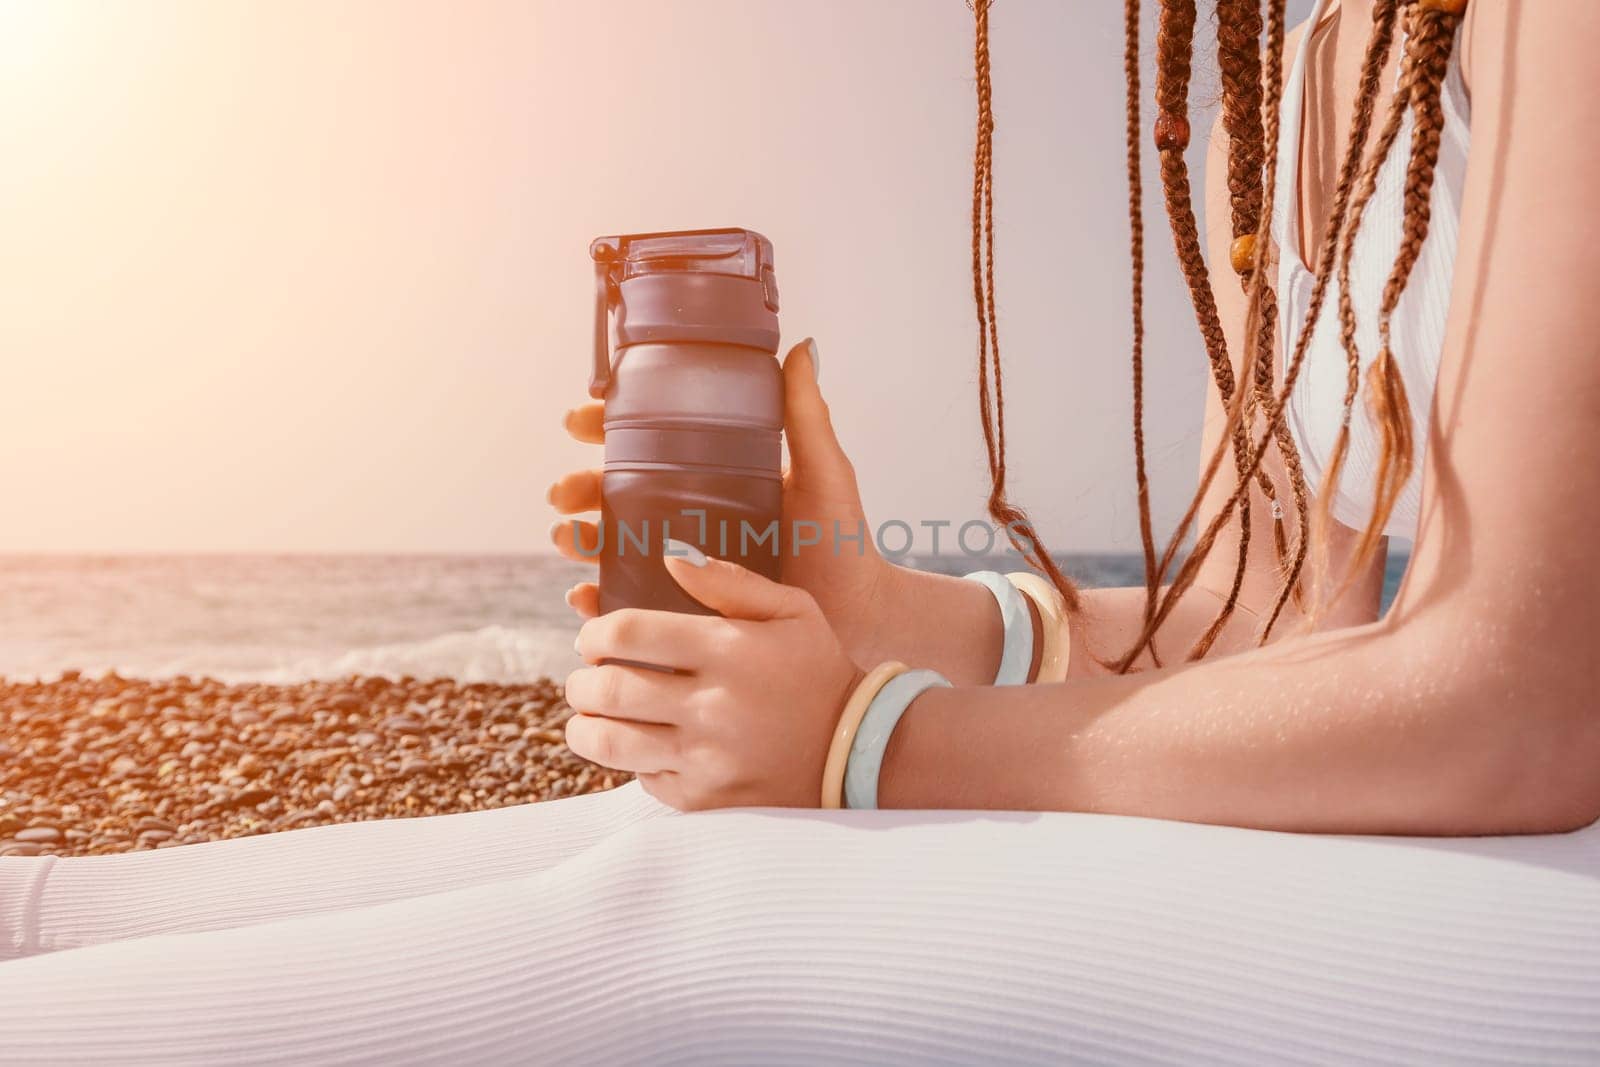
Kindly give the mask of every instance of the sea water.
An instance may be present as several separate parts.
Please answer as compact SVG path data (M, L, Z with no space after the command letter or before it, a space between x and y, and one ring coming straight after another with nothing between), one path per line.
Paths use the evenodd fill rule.
M291 682L356 674L445 676L464 681L519 682L564 675L578 664L572 645L578 622L562 598L567 587L592 575L594 569L549 555L491 556L331 556L297 555L94 556L0 556L0 676L16 679L50 678L69 668L97 674L111 669L128 677L209 676L228 681ZM1088 586L1142 585L1142 562L1135 554L1062 556L1067 570ZM981 568L1016 569L1016 560L948 556L901 561L952 574ZM1390 557L1384 604L1392 595L1406 560Z

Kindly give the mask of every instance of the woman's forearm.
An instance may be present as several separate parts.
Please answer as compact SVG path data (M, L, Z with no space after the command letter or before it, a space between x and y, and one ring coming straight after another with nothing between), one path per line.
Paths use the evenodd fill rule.
M938 671L957 685L984 685L992 683L1002 653L1003 631L993 596L981 585L950 576L889 566L868 621L841 636L863 668L889 659ZM1083 590L1081 611L1069 618L1072 646L1070 678L1085 678L1109 673L1104 662L1119 656L1137 639L1144 620L1145 589L1130 587ZM1220 597L1199 588L1180 602L1164 624L1156 646L1163 662L1179 662L1212 622L1221 606ZM1253 647L1259 618L1249 606L1239 605L1218 637L1211 654L1218 656ZM1036 668L1040 619L1034 613ZM1292 631L1292 617L1277 630L1278 637ZM1154 665L1147 651L1138 659L1141 666Z
M1402 636L1380 623L1292 640L1225 659L1144 672L1023 688L930 690L911 706L888 746L879 793L884 806L1092 811L1297 831L1449 834L1548 831L1580 825L1600 815L1590 778L1599 745L1594 727L1550 673L1507 670L1510 647L1475 647L1447 627Z
M992 683L1001 658L1004 633L993 595L983 585L950 576L913 570L885 563L886 571L870 609L870 618L850 636L840 633L856 662L864 668L893 659L913 666L936 670L958 685L984 685Z

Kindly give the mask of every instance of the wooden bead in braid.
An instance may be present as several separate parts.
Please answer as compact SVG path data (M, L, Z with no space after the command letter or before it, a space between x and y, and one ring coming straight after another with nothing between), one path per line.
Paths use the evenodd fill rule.
M1069 612L1081 609L1081 598L1076 585L1061 572L1042 542L1024 510L1007 499L1003 383L1000 358L994 276L993 207L993 126L991 67L989 43L989 11L993 0L972 0L975 17L975 71L978 107L977 133L974 160L974 198L972 218L974 292L979 334L979 397L980 417L990 466L991 488L986 507L992 519L1004 529L1012 545L1033 565L1040 569L1059 591ZM989 379L993 375L993 401L991 405Z

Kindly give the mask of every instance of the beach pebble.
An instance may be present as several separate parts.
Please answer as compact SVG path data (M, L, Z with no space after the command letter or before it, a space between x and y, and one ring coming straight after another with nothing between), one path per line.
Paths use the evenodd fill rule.
M518 685L353 677L288 685L226 685L210 679L152 680L75 677L47 683L0 681L0 751L6 776L0 784L0 854L14 856L102 854L183 845L322 824L482 809L613 787L629 776L587 765L562 745L562 725L571 713L553 682Z
M26 843L53 844L62 840L63 834L59 828L51 826L37 826L17 831L13 836L15 841Z
M227 801L230 806L239 808L257 805L271 798L273 794L270 789L257 787L244 789L230 796Z
M426 723L418 719L407 716L390 716L382 722L383 729L389 732L402 735L417 735L426 732Z

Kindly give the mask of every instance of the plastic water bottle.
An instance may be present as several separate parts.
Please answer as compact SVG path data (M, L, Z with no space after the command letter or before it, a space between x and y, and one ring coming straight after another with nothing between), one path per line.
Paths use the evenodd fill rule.
M589 393L605 401L600 562L600 612L628 606L712 614L678 587L662 564L663 543L668 537L697 546L708 555L733 560L776 580L780 564L782 377L778 361L778 299L771 242L758 233L734 228L600 237L591 244L596 282L594 359Z

